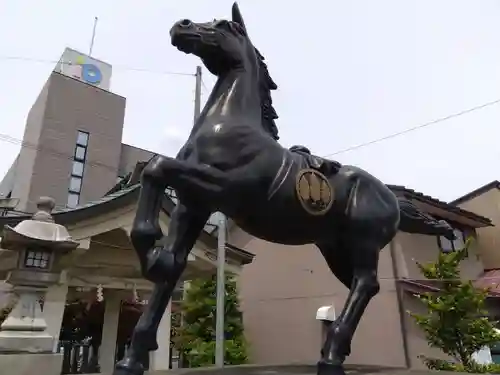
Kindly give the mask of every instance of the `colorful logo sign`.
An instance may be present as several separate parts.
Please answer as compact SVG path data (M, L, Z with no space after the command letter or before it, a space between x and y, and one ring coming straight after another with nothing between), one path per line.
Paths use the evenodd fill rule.
M89 84L95 85L99 85L102 80L102 74L98 66L94 64L86 62L86 57L81 55L76 58L74 62L70 64L70 75Z

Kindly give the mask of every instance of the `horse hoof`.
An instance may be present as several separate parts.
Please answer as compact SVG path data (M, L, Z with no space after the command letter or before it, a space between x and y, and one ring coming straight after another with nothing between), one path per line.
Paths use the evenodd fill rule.
M345 375L345 371L342 365L338 364L335 364L322 361L317 362L317 375Z
M126 358L125 358L117 363L113 372L113 375L144 375L144 369L141 363L130 360Z

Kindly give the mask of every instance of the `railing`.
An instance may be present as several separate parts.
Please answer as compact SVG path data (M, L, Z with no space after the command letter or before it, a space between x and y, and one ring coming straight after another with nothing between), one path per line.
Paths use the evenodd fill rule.
M62 375L71 374L93 374L100 373L100 367L98 359L98 353L93 353L92 347L88 343L61 342L58 347L58 353L63 353L63 363L61 373ZM170 349L170 369L174 369L182 367L179 354L172 346ZM126 349L125 345L121 345L116 347L116 358L118 359L122 358L125 353ZM146 370L149 369L149 358L146 358L144 363Z
M63 366L62 364L61 374L91 374L100 372L100 367L98 361L98 353L93 353L92 348L89 344L83 343L65 342L61 342L58 348L58 352L63 354Z

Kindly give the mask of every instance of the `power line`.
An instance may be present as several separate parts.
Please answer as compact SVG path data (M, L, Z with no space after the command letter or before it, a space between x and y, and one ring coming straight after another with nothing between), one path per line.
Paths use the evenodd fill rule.
M500 99L467 109L444 117L439 118L429 122L395 133L364 143L354 146L323 156L324 158L358 149L364 147L392 138L409 133L413 131L439 123L480 109L500 103ZM41 147L37 145L8 135L9 134L0 133L0 141L8 142L9 143L19 145L22 147L34 149L38 151L50 154L54 156L64 158L69 160L73 160L73 154L65 154L46 147ZM86 164L91 167L101 167L116 171L116 168L96 161L86 161ZM57 138L62 141L68 140L67 138ZM103 134L93 133L102 136L107 136Z
M27 148L31 149L47 154L57 157L62 159L73 160L74 156L73 154L69 154L63 153L47 147L41 147L38 145L15 138L10 136L6 134L0 133L0 141L2 141L21 146L21 148ZM116 172L118 168L99 162L85 161L84 164L90 167L100 167L108 169ZM63 138L55 138L63 141L68 140Z
M210 91L207 87L203 79L204 78L201 78L201 82L204 89L208 94Z
M195 76L195 74L191 73L171 71L157 71L145 68L141 68L131 67L120 65L112 65L113 69L123 70L127 71L131 71L147 73L162 75L187 76ZM57 60L42 59L19 56L12 56L0 55L0 60L5 60L16 61L52 64L57 64L61 61ZM68 62L62 62L63 65L72 65L72 63Z
M394 133L366 142L351 146L332 153L321 156L325 158L345 153L368 146L406 134L457 117L500 103L500 99L498 99L493 101L467 109L444 117L440 118ZM169 71L155 71L150 69L121 66L114 65L113 68L116 68L129 71L143 72L147 73L163 75L192 76L191 77L197 76L192 73ZM0 55L0 60L11 60L57 64L60 60L55 60L39 59L20 56L10 56ZM207 93L209 90L202 79L203 88ZM70 63L62 63L65 64L72 64Z
M490 106L495 105L500 103L500 98L495 100L479 105L439 118L433 120L413 127L378 138L356 145L322 156L323 158L327 158L332 156L341 154L365 147L412 132L418 130L461 116ZM205 91L209 92L209 90L202 79L202 85Z
M500 103L500 99L498 99L493 101L464 110L450 115L433 120L429 122L412 127L405 130L387 135L370 141L346 148L336 152L328 154L322 157L325 158L344 153L368 146L374 144L393 138L436 124L457 117L494 105Z

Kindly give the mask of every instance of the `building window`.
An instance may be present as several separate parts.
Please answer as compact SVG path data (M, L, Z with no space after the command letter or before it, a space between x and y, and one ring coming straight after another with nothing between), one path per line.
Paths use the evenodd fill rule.
M72 172L72 176L83 177L84 164L82 162L78 161L73 161Z
M26 268L49 269L49 264L51 253L47 251L39 250L28 250L25 257L24 265Z
M74 159L77 160L81 161L85 160L86 151L86 147L79 146L77 145L75 152Z
M80 194L78 193L70 192L69 191L68 196L67 206L71 208L78 206L79 202Z
M70 192L79 193L80 193L81 189L82 179L81 177L71 176L69 190Z
M454 233L455 233L456 239L451 241L443 236L439 236L438 239L438 245L442 252L447 253L460 250L464 248L465 246L465 235L463 231L455 228Z
M78 131L77 142L75 143L79 146L83 146L85 148L88 146L89 134L88 132Z
M89 132L78 131L77 139L73 158L72 167L68 191L67 207L76 207L79 203L85 164L87 155L87 151L89 139Z

